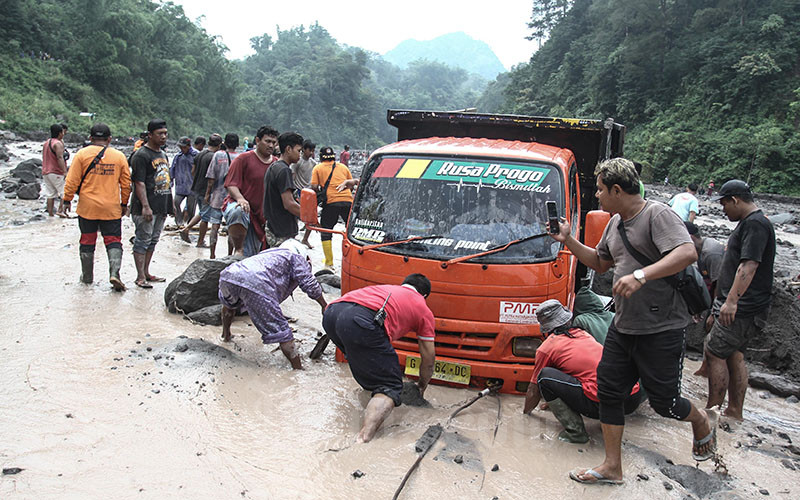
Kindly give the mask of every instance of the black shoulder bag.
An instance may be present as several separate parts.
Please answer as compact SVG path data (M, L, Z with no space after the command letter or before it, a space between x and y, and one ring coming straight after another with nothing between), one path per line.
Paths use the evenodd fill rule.
M93 170L97 164L102 158L108 146L104 146L98 154L92 161L89 166L84 173L78 186L75 193L77 195L79 195L81 187L85 179L91 170Z
M331 170L330 174L324 186L318 194L317 192L317 202L320 207L324 207L327 202L327 190L330 184L332 177L336 164L334 160Z
M690 265L675 275L663 278L681 294L687 306L689 313L693 315L699 314L711 307L711 298L709 292L699 271L694 265ZM620 220L618 224L618 230L622 240L627 250L638 262L644 266L652 265L652 261L632 247L627 237L623 222Z

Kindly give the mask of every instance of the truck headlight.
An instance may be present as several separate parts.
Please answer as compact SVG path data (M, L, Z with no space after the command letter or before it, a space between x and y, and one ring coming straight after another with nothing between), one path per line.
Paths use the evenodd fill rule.
M515 337L512 342L512 352L514 356L534 358L537 349L542 343L542 339L535 337Z

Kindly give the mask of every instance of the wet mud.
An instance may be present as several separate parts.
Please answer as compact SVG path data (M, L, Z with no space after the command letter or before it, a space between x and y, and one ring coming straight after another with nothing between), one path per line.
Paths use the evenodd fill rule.
M418 454L414 445L429 426L446 423L453 411L475 397L475 391L432 385L424 393L432 408L396 407L371 443L353 444L369 394L357 387L346 364L335 363L332 346L317 361L307 358L321 332L319 306L299 291L282 305L286 314L297 319L295 337L306 369L294 372L276 345L263 345L246 315L234 318L231 343L221 342L219 327L197 325L167 310L163 299L166 283L115 294L108 283L106 254L97 247L94 285L79 284L78 221L49 218L39 222L0 227L0 296L4 297L0 317L0 465L0 498L182 498L205 499L234 498L390 498ZM748 391L743 425L724 421L718 432L720 461L697 464L691 459L691 434L688 424L660 418L646 405L627 419L623 445L624 486L600 487L577 484L566 476L572 468L598 465L604 456L600 423L586 419L590 442L578 446L557 441L561 427L549 411L534 410L531 416L522 415L523 397L502 395L499 418L496 397L481 398L453 419L404 487L400 499L424 499L434 495L463 499L592 498L621 500L647 498L761 498L766 490L772 498L797 498L800 494L800 404L755 388ZM173 232L164 232L153 259L152 272L172 280L209 251L186 244ZM683 381L684 394L695 402L705 399L707 382L692 375L700 363L687 359ZM128 239L134 232L130 219L123 220L123 281L131 286L135 275ZM311 237L315 270L323 260L318 234ZM19 211L6 200L0 200L0 216ZM41 204L29 201L29 210L41 212ZM718 482L726 488L701 489ZM332 300L339 291L330 289L326 297Z

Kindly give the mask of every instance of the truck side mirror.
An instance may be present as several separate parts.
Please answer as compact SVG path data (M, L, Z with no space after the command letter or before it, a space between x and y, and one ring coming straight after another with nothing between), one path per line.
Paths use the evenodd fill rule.
M584 230L584 244L592 248L595 248L599 242L606 227L610 219L610 213L600 210L594 210L587 213Z
M305 188L301 190L300 202L301 210L301 219L304 224L308 226L319 226L317 207L317 197L315 192L309 188Z

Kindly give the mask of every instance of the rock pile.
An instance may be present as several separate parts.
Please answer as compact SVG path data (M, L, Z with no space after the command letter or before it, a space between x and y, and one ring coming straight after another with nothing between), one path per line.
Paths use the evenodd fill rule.
M15 168L10 171L11 176L0 181L0 190L6 193L6 197L11 198L16 197L20 199L31 200L37 200L39 197L41 186L40 182L42 178L42 163L40 159L30 159L19 163Z

